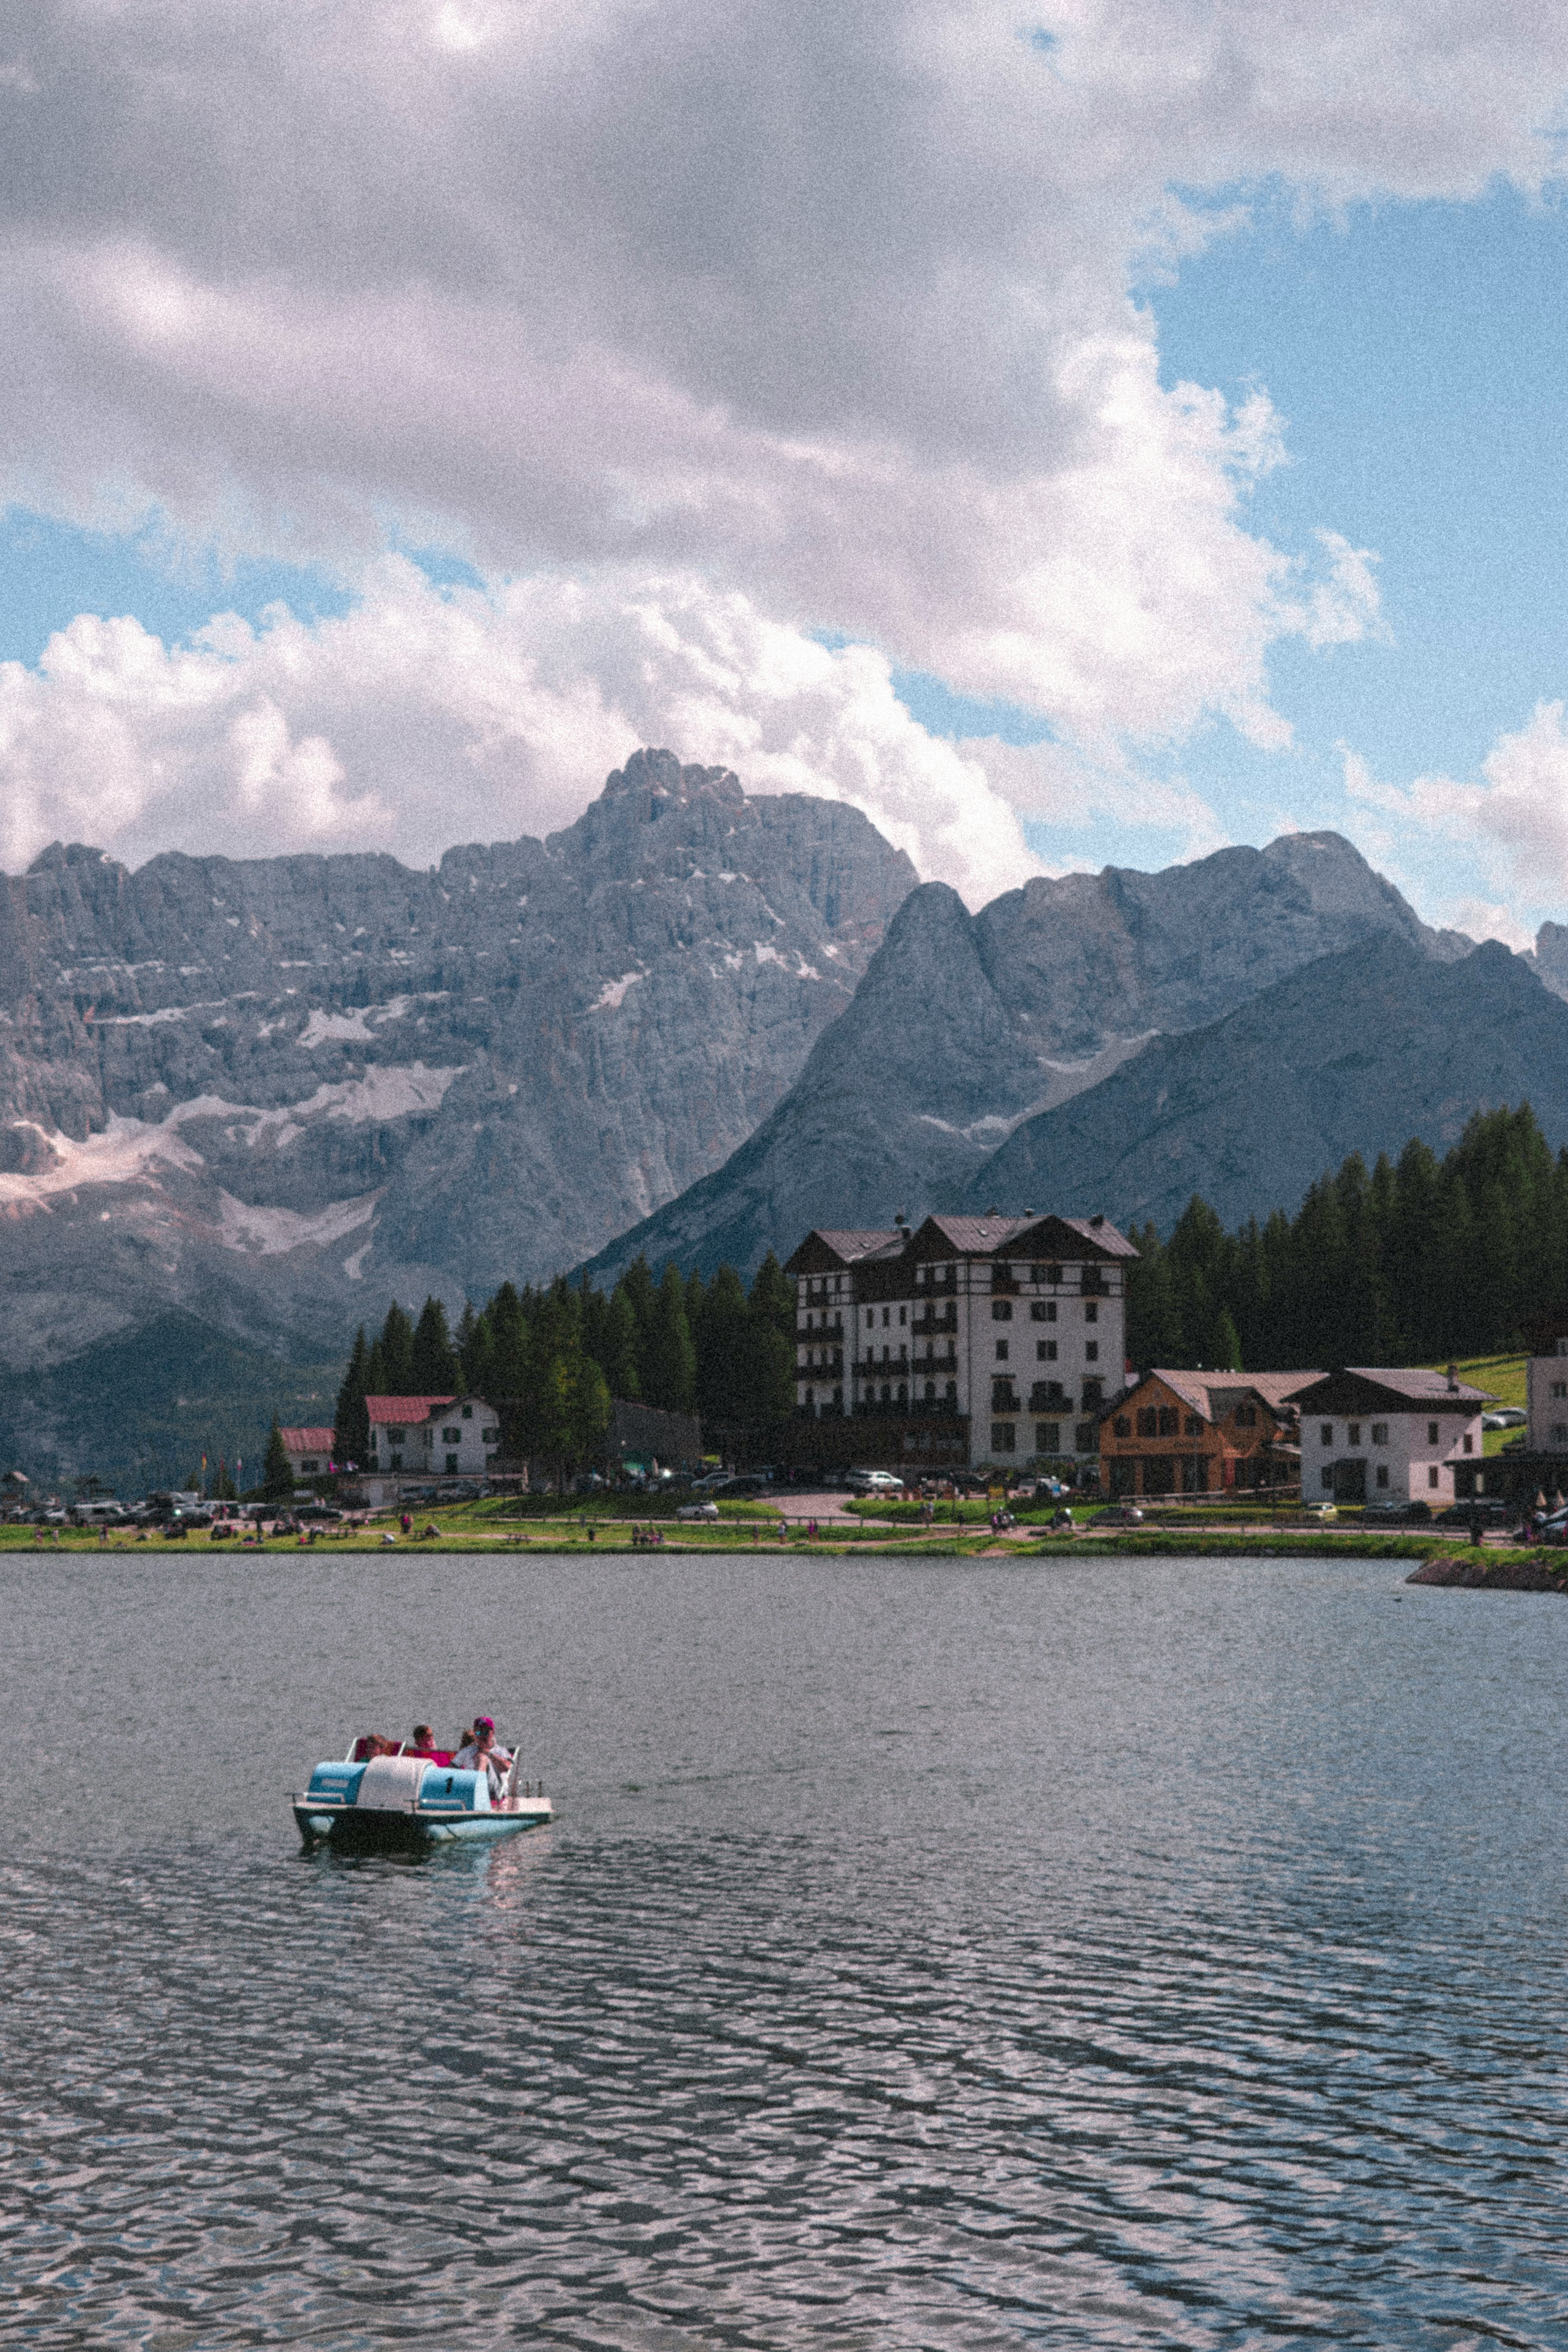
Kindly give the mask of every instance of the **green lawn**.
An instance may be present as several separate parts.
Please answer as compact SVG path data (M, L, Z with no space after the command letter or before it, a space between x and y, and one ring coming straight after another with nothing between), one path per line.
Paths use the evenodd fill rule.
M1522 1352L1481 1357L1457 1361L1458 1379L1492 1395L1499 1404L1524 1409L1526 1405L1526 1356ZM1483 1455L1489 1456L1501 1453L1507 1445L1525 1433L1521 1427L1483 1433ZM1446 1363L1425 1368L1446 1371Z

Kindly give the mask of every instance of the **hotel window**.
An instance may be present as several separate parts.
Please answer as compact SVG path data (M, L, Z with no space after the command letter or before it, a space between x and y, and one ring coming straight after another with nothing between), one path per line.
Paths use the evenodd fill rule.
M1009 1356L1009 1343L1005 1339L995 1342L995 1352L996 1360L1000 1362L1007 1362Z
M1439 1425L1437 1422L1432 1421L1427 1423L1427 1444L1434 1445L1439 1442Z
M1439 1486L1439 1471L1436 1465L1431 1465L1428 1469L1428 1487L1434 1489Z
M996 1321L1011 1321L1013 1309L1011 1302L1006 1300L993 1301L992 1311L993 1319Z
M993 1453L1013 1453L1016 1449L1016 1424L1010 1422L993 1422L991 1429Z
M1037 1342L1037 1360L1054 1362L1058 1358L1058 1343L1053 1340L1041 1340Z
M1323 1446L1328 1447L1331 1446L1333 1442L1333 1429L1331 1423L1325 1423L1321 1425L1320 1433L1320 1442Z
M1085 1321L1089 1324L1095 1324L1098 1320L1098 1305L1093 1302L1087 1304L1084 1310Z
M462 1420L471 1420L473 1416L473 1410L471 1405L463 1405L460 1410Z
M890 1310L888 1307L884 1307L881 1311L882 1328L889 1328L890 1319Z
M1371 1428L1372 1443L1375 1445L1386 1445L1388 1442L1388 1424L1384 1423L1373 1423Z
M1465 1433L1462 1440L1462 1450L1467 1454L1473 1454L1473 1436L1469 1433Z
M1347 1444L1352 1448L1359 1448L1361 1444L1361 1426L1359 1423L1352 1422L1347 1426Z
M1092 1362L1097 1361L1099 1352L1098 1342L1090 1341L1086 1344L1085 1351L1086 1360Z
M1552 1426L1552 1443L1559 1444L1568 1444L1568 1423L1558 1423Z
M1113 1433L1119 1438L1128 1438L1132 1433L1132 1424L1130 1417L1124 1414L1116 1416L1113 1424Z
M899 1310L899 1321L901 1328L907 1324L907 1308L906 1305L900 1305Z
M1050 1265L1046 1267L1046 1282L1052 1286L1060 1286L1062 1279L1062 1269L1060 1265ZM1563 1352L1568 1352L1567 1348Z
M1053 1454L1060 1452L1060 1423L1037 1423L1036 1427L1036 1451L1043 1454Z
M1552 1400L1557 1401L1568 1400L1568 1382L1555 1381L1550 1385L1550 1393Z
M1179 1415L1175 1408L1159 1407L1158 1412L1158 1435L1174 1435L1178 1433Z
M1186 1415L1184 1433L1191 1438L1202 1435L1204 1424L1202 1419L1194 1413Z
M1057 1304L1054 1300L1034 1302L1031 1306L1031 1318L1036 1321L1044 1322L1055 1322L1058 1318Z
M1157 1434L1157 1415L1152 1408L1139 1408L1136 1414L1137 1434L1141 1437L1151 1437Z

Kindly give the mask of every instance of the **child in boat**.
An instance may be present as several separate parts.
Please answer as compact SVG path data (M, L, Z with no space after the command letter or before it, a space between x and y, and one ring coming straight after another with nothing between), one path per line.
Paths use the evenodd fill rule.
M412 1738L404 1751L406 1755L419 1758L442 1766L450 1766L454 1760L450 1752L438 1750L435 1746L433 1729L430 1726L422 1724L415 1727Z

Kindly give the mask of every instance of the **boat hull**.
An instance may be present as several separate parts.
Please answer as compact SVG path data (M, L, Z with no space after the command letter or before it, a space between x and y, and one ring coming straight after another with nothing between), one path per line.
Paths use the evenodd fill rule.
M550 1800L527 1801L516 1811L437 1815L325 1805L300 1795L292 1801L292 1811L302 1842L308 1848L325 1843L345 1849L398 1848L416 1851L458 1842L492 1841L548 1825L554 1817Z

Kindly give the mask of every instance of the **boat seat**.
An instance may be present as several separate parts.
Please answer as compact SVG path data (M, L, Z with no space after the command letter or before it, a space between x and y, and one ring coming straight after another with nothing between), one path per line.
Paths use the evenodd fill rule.
M426 1759L399 1756L376 1757L367 1761L354 1802L355 1810L410 1813L416 1810L421 1781L427 1768Z

